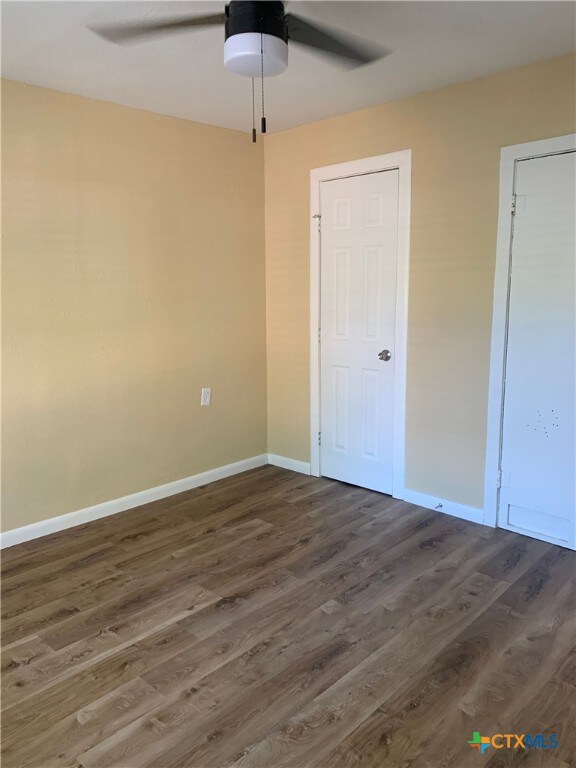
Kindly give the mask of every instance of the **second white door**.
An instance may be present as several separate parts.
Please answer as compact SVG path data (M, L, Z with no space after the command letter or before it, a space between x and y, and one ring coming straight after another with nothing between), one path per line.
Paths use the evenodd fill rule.
M320 405L321 427L320 468L322 475L385 493L392 493L393 461L396 286L398 243L398 169L321 182L321 294Z
M499 526L576 549L576 456L575 445L576 399L575 268L576 152L517 160L515 178L516 207L510 263L510 278L504 397L501 440L501 487L499 497Z

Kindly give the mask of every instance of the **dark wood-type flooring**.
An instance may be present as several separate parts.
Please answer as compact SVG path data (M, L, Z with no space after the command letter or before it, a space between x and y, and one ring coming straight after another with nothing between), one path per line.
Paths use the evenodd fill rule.
M506 768L564 768L575 765L576 669L574 614L574 552L501 530L493 530L334 481L301 476L278 468L264 467L186 493L5 550L3 558L2 751L4 768L84 767L297 768ZM483 755L467 746L472 733L558 733L556 750L489 750Z

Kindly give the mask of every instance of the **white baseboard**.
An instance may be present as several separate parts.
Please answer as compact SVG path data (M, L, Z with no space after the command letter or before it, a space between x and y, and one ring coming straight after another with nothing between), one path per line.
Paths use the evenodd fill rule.
M268 454L268 463L275 466L307 475L311 475L311 467L310 463L304 462L273 454Z
M222 479L267 464L269 460L267 453L207 471L173 482L145 490L52 518L4 532L0 536L0 548L5 548L72 527L124 511Z
M451 515L458 518L471 521L480 524L484 524L484 510L464 505L408 489L404 489L398 493L397 498L419 506Z
M130 509L198 487L252 469L269 464L307 475L311 475L311 467L310 463L272 454L263 454L207 471L173 482L145 490L32 524L0 533L0 548L5 548ZM452 515L459 518L482 524L484 520L484 510L459 504L408 489L403 489L396 497L413 504Z

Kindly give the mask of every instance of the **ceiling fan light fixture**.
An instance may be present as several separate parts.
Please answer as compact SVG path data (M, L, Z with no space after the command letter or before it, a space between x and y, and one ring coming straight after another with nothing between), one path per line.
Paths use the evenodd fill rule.
M359 66L373 62L385 55L384 51L375 49L373 45L361 44L336 31L291 13L286 14L282 0L230 0L222 13L199 16L170 18L152 21L100 25L91 29L103 39L119 44L128 44L176 32L224 25L225 38L224 53L224 65L229 71L252 79L252 114L253 118L252 137L256 141L255 96L254 79L261 79L261 131L264 135L267 131L265 112L264 78L281 74L286 70L288 63L288 42L296 43L347 62L352 66Z
M288 64L288 43L280 37L265 33L261 34L257 32L244 32L246 33L235 34L227 38L224 45L224 64L227 69L236 74L252 78L262 77L262 64L264 77L276 76L284 72Z

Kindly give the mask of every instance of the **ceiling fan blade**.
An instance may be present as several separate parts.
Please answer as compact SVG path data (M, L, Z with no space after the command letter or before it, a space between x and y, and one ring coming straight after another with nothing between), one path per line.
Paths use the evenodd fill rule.
M286 14L286 20L290 41L302 44L347 61L349 66L359 66L371 63L387 55L385 51L370 43L360 43L339 33L335 33L330 29L308 21L294 14Z
M219 13L201 16L167 19L152 22L119 24L115 25L102 25L90 27L91 31L108 41L119 44L127 44L136 43L160 35L202 27L224 24L226 18L224 13Z

